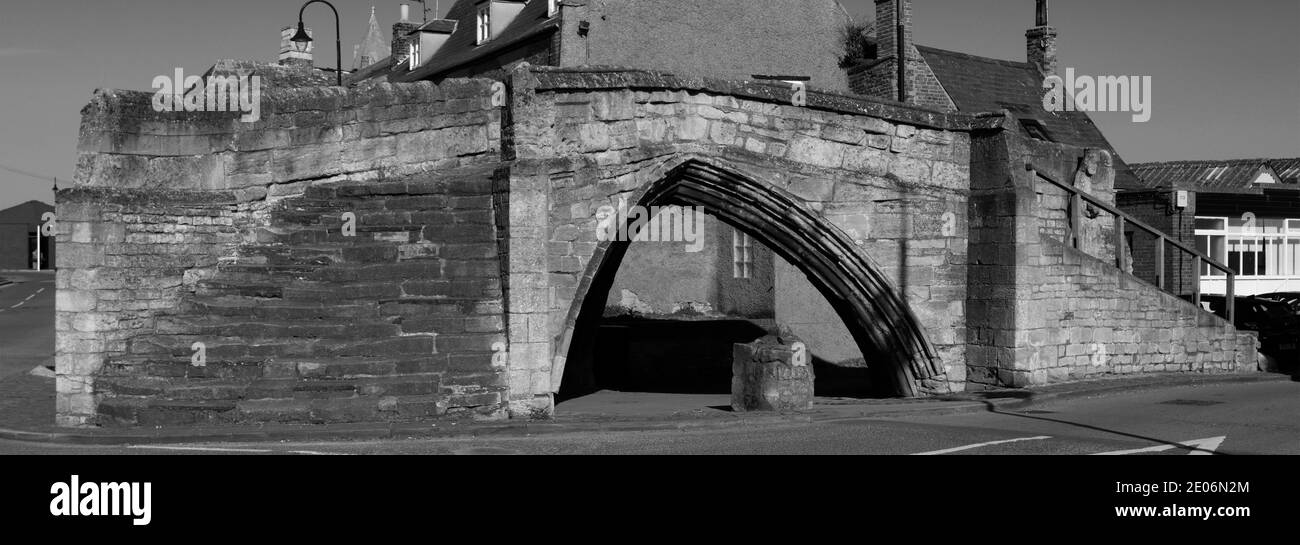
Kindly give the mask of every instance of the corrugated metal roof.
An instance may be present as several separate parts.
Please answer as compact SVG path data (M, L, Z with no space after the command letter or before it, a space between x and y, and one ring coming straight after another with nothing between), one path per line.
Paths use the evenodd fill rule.
M1239 159L1235 160L1215 160L1181 161L1135 164L1131 167L1144 184L1154 187L1175 187L1202 190L1231 191L1251 190L1258 186L1270 186L1277 184L1288 186L1300 183L1300 159ZM1278 181L1273 184L1256 184L1264 173Z

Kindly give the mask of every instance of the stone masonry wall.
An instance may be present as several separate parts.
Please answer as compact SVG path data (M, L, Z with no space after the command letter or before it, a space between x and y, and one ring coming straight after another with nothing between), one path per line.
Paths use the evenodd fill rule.
M1248 372L1256 368L1255 337L1238 333L1229 323L1115 267L1114 245L1104 243L1113 237L1113 218L1106 214L1084 222L1082 247L1076 250L1052 229L1043 229L1060 219L1063 209L1049 206L1050 200L1036 198L1041 187L1049 185L1027 170L1015 169L1015 160L1010 169L1034 190L1034 204L1018 207L1030 211L1028 229L1018 241L1015 301L1014 369L1001 369L998 384L1016 386L1042 385L1107 375L1160 372ZM1047 176L1059 179L1074 179L1074 185L1113 200L1112 165L1092 163L1096 176L1087 176L1088 164L1096 153L1013 138L1010 143L1011 156L1022 156Z
M231 190L244 201L300 192L303 184L286 186L298 182L336 179L372 179L384 175L391 177L424 171L498 160L500 146L499 109L491 106L491 82L484 80L451 80L437 86L427 82L404 84L377 83L349 90L332 87L263 89L259 120L250 123L240 122L238 113L156 112L152 106L152 92L101 90L83 110L76 176L76 186L185 190Z
M93 386L94 377L110 356L125 353L131 338L154 330L159 312L177 307L183 290L193 290L198 279L215 268L221 256L229 254L254 205L237 203L231 192L171 192L159 190L122 190L107 188L62 189L58 197L58 237L64 256L55 280L58 291L56 304L58 420L61 425L81 425L94 422L98 401Z
M238 113L156 112L151 105L152 92L101 91L84 110L75 187L60 193L58 210L62 261L58 277L57 363L60 424L91 425L104 395L177 391L172 384L141 390L138 383L114 392L96 391L96 379L108 362L126 354L139 338L164 331L172 336L201 325L160 321L163 314L183 314L188 300L219 275L253 282L253 271L231 272L227 267L265 266L265 256L247 255L252 245L277 243L277 236L315 227L320 218L278 223L273 219L287 200L320 185L344 181L382 181L482 164L490 166L500 159L500 110L491 105L492 82L455 80L442 83L375 84L347 90L335 88L263 89L257 122L240 122ZM387 221L361 213L359 230L367 241L395 244L393 250L364 253L340 248L335 261L397 262L399 252L421 252L408 233L418 225L377 226ZM415 190L416 211L466 203L473 197L443 197L455 180L443 181L398 184L402 195ZM170 368L136 365L131 374L165 373ZM232 286L245 295L264 295L260 286ZM267 284L285 272L273 267L261 271ZM405 250L396 247L398 233L408 236ZM390 212L387 220L409 222L411 218ZM290 244L311 244L312 238L298 235ZM480 177L481 192L490 191L490 180ZM478 270L477 264L464 263L456 270ZM478 395L459 386L453 395ZM492 292L469 295L490 300Z
M855 240L897 285L906 287L907 298L948 367L948 388L959 390L964 382L965 219L969 156L967 131L977 120L810 92L810 107L789 106L789 88L692 80L639 72L578 73L559 70L536 70L516 77L513 89L536 88L530 103L516 105L518 162L512 183L536 201L512 198L512 207L527 202L531 210L547 212L511 228L538 238L526 250L530 263L544 262L548 275L515 274L538 269L522 266L511 272L511 325L547 319L545 334L528 337L533 349L554 353L550 386L557 389L579 299L595 271L590 267L596 250L595 212L600 205L616 204L621 196L635 203L639 191L693 156L731 168L794 195ZM541 369L518 369L518 390ZM520 289L532 294L527 308L518 307ZM512 246L528 239L512 234Z

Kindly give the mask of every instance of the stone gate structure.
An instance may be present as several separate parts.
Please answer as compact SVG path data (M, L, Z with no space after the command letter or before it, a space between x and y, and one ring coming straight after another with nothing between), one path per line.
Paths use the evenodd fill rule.
M587 349L626 244L597 240L596 210L624 198L632 204L695 204L751 234L805 273L845 322L874 372L907 397L991 387L1020 387L1101 375L1161 371L1229 372L1255 368L1254 338L1113 266L1114 247L1063 244L1064 200L1025 168L1080 182L1113 201L1109 166L1091 150L1028 140L1011 129L1009 113L954 114L869 98L809 91L806 105L794 105L790 86L695 79L635 70L522 67L510 72L502 104L496 81L477 80L274 89L263 94L260 121L242 124L235 113L156 114L146 92L100 91L84 111L76 186L59 192L58 413L62 425L166 425L215 423L379 421L436 418L534 418L551 414L567 360ZM1108 241L1103 222L1083 228Z

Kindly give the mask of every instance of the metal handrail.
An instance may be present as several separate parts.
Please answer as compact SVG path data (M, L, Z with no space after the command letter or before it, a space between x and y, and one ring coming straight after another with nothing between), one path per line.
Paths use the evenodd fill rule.
M1052 178L1035 168L1032 163L1026 163L1026 169L1034 176L1042 179L1068 192L1071 196L1070 226L1071 230L1071 245L1076 249L1080 249L1080 228L1082 221L1081 215L1084 201L1115 216L1116 266L1122 271L1127 269L1127 259L1124 235L1126 225L1131 225L1156 237L1159 241L1156 250L1156 285L1161 290L1166 290L1165 251L1166 243L1192 256L1194 263L1195 276L1193 304L1201 308L1201 265L1206 264L1225 273L1227 279L1225 301L1228 322L1235 325L1235 281L1236 273L1225 265L1177 240L1168 238L1166 234L1090 194Z

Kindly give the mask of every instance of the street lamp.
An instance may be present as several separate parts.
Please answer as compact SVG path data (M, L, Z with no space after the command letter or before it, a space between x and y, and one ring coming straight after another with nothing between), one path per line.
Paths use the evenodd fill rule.
M325 4L330 7L334 13L336 21L336 68L337 82L340 87L343 85L341 65L341 42L340 21L338 13L334 6L329 2L325 0L309 0L300 9L299 19L297 32L290 40L296 44L295 47L301 52L305 52L306 45L314 40L307 33L302 19L304 11L307 6L317 2Z

